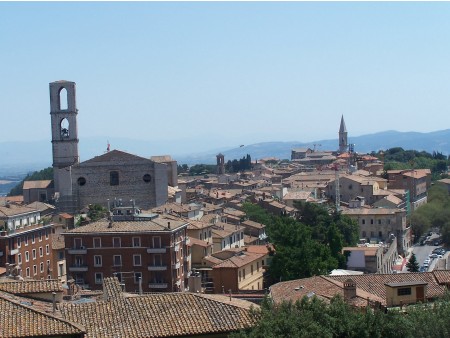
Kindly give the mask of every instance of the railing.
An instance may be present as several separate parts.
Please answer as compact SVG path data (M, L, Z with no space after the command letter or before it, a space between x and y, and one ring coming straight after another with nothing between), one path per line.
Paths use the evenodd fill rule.
M69 248L68 251L69 254L87 254L87 248L83 246L79 246L81 247L71 248Z
M77 265L69 266L69 271L74 272L84 272L88 271L88 267L87 265L75 264Z
M148 271L163 271L167 270L167 266L165 265L148 265Z
M149 288L154 289L164 289L168 287L168 284L166 282L162 281L153 281L148 284L148 286Z
M157 248L147 248L147 253L151 253L160 254L166 253L167 250L166 247L161 247Z

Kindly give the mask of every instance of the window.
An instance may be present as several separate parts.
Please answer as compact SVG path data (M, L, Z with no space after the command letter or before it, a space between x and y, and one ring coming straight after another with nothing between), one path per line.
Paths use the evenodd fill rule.
M121 247L121 238L119 237L113 237L113 247Z
M36 258L36 249L32 249L32 259L35 260Z
M362 237L365 238L366 238L366 231L362 231Z
M382 238L382 231L379 231L379 238Z
M32 236L32 240L31 241L33 245L35 242L35 235L33 232Z
M113 258L113 262L114 266L122 266L122 259L121 255L114 255Z
M397 294L398 296L411 295L411 287L406 287L404 288L398 288L397 290Z
M110 174L110 184L111 186L115 186L119 185L119 172L117 171L111 171Z
M25 237L24 235L25 246L28 246L28 242L29 238L27 237L29 237L27 234Z
M43 257L43 247L39 247L39 256L42 257Z
M94 266L97 267L101 267L102 265L102 256L100 255L95 255L94 258Z
M83 248L82 245L82 239L80 238L74 238L74 247L75 249L79 249Z
M21 254L19 252L18 257L18 264L21 264L22 262Z
M362 223L364 226L365 222L365 219L362 219Z
M63 252L62 250L58 252L58 258L59 260L63 260L64 258L64 250Z
M25 253L25 261L28 262L29 262L29 253L27 250Z
M260 267L259 266L259 262L257 262L257 271L259 271Z
M381 223L381 219L380 220L379 218L378 223L380 226L382 222Z
M26 277L30 277L30 269L28 266L26 269Z
M140 283L139 282L142 278L142 273L140 272L135 272L134 275L134 283L136 284Z
M253 275L253 263L251 266L251 275Z
M93 238L93 247L96 248L100 248L101 246L101 238L97 237L95 238Z
M49 245L47 243L46 248L46 255L49 255L50 253L49 249Z
M33 275L37 275L37 266L35 265L33 265Z
M370 224L374 224L374 220L372 218L370 221Z
M42 242L42 231L39 231L39 242Z
M161 248L161 237L157 236L153 237L153 248Z
M132 243L133 247L140 247L141 245L141 241L140 237L133 237L132 239Z
M45 234L45 238L48 239L49 239L49 231L50 230L46 229Z
M243 279L245 279L245 267L243 270Z
M20 248L21 246L21 239L19 236L17 239L17 248Z
M149 174L145 174L143 177L144 182L147 183L151 182L151 175Z
M42 261L40 264L40 273L43 273L44 271L44 264Z
M162 266L162 259L161 255L157 254L153 256L154 260L154 266Z
M238 272L239 278L239 282L241 282L241 277L242 279L241 272L241 271Z
M136 266L141 266L141 256L140 254L136 254L134 255L133 256L133 265Z
M103 273L101 272L96 272L95 275L95 284L102 284L103 280Z

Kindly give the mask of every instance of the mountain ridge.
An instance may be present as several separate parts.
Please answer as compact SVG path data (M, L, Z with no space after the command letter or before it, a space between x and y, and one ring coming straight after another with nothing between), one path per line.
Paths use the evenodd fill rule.
M216 147L215 149L181 154L176 154L177 142L160 142L137 140L116 137L110 139L111 149L118 149L147 158L154 155L170 154L180 164L186 164L190 165L199 163L210 164L216 163L216 156L219 152L225 155L225 161L241 158L249 153L253 160L268 157L275 157L281 159L289 159L293 148L314 148L318 151L325 150L334 151L338 149L338 139L325 139L307 142L289 141L268 141L236 147ZM352 137L348 136L348 143L355 143L355 151L361 153L369 153L373 151L384 150L395 147L401 147L406 150L412 149L432 153L433 151L440 152L447 156L450 154L450 129L431 132L401 132L392 130ZM52 165L51 144L50 140L34 141L0 142L0 176L10 173L19 173L42 169ZM102 137L90 137L80 140L80 150L81 162L102 154L106 151L106 140Z

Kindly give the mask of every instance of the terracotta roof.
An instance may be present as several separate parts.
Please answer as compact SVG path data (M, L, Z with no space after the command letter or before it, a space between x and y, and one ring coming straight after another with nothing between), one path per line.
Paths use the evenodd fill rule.
M446 270L433 270L433 273L438 283L442 285L443 284L450 284L450 271Z
M265 228L265 225L261 223L256 222L249 220L247 220L243 222L242 221L241 225L250 227L258 229L262 229Z
M113 300L81 304L62 304L61 313L65 319L76 322L86 327L87 337L169 337L216 334L239 330L252 325L254 321L249 310L225 301L218 301L199 294L185 293L163 293L140 296L117 298Z
M290 191L292 192L288 192L283 198L283 200L307 200L310 196L311 198L312 192L310 191Z
M56 207L50 204L45 203L37 201L31 203L26 205L28 207L41 211L45 211L49 209L54 210L56 209Z
M351 277L354 282L356 283L357 287L362 289L369 293L372 293L385 300L386 296L385 283L392 283L420 281L428 283L426 298L442 297L445 293L446 289L443 285L439 285L437 280L432 272L425 272L423 273L409 273L387 274L370 274L356 275ZM342 282L349 278L346 276L330 276L329 278ZM450 278L450 271L446 271L447 278ZM445 280L444 273L441 273L441 280Z
M229 258L225 260L220 263L213 266L214 269L223 268L230 268L241 267L246 265L262 257L268 253L256 253L245 251L241 251L240 253L235 256Z
M190 237L189 238L190 243L189 246L191 246L191 247L195 245L203 247L208 247L212 245L212 243L208 243L205 241L196 238Z
M187 224L185 221L179 221L172 219L168 220L163 217L159 217L152 220L138 221L115 221L110 228L109 226L109 221L105 219L101 220L76 228L65 233L66 234L89 233L98 233L139 232L169 231L168 226L170 222L170 229L175 229Z
M315 276L313 277L277 283L270 287L271 296L275 302L288 301L294 301L301 300L304 296L311 297L316 296L324 300L328 301L335 296L339 295L343 298L344 294L343 289L343 283L331 279L324 276ZM369 295L358 287L357 283L356 297L350 302L356 306L362 307L367 305L367 298L368 298L374 301L381 301L383 300L374 295ZM344 276L344 280L348 280L349 276ZM354 276L350 277L353 279Z
M61 213L57 215L65 219L70 219L74 218L74 216L70 214L66 213Z
M49 187L53 181L51 180L38 180L34 181L24 181L23 185L23 189L45 189Z
M12 216L29 213L35 212L39 212L39 211L33 208L25 206L22 206L11 204L10 203L9 207L5 206L1 206L0 209L0 216Z
M0 337L42 337L66 335L79 335L85 332L84 328L77 324L71 323L65 320L29 307L22 303L10 298L8 294L0 293Z
M7 279L2 279L4 280L0 280L0 291L8 292L15 295L35 293L63 292L62 286L60 282L56 280L29 280L19 281Z
M135 155L125 152L117 150L111 150L111 151L80 163L75 167L82 167L86 165L93 164L106 163L123 161L127 161L127 164L131 164L132 161L136 162L137 161L141 163L146 161L150 164L155 162L148 159Z

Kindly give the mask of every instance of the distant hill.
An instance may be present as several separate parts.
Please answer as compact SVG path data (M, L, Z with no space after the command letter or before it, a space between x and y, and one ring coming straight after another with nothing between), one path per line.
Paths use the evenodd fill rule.
M281 159L289 159L292 148L299 148L308 147L312 149L316 143L316 150L336 150L338 146L338 139L304 142L267 142L248 145L236 148L225 148L187 154L177 154L173 152L177 147L176 143L154 142L121 138L110 139L111 149L120 149L140 156L147 157L154 155L170 154L180 164L194 164L199 163L212 164L216 163L216 155L220 152L225 155L225 161L241 158L249 153L253 160L268 157L275 157ZM396 147L401 147L407 150L411 149L430 152L437 151L446 155L450 155L450 129L428 133L387 131L355 137L349 136L349 143L354 143L356 152L363 153ZM0 177L12 174L24 174L51 166L52 162L51 153L51 141L18 142L6 142L0 143ZM102 154L106 149L106 140L102 138L87 138L80 141L80 156L83 161Z

